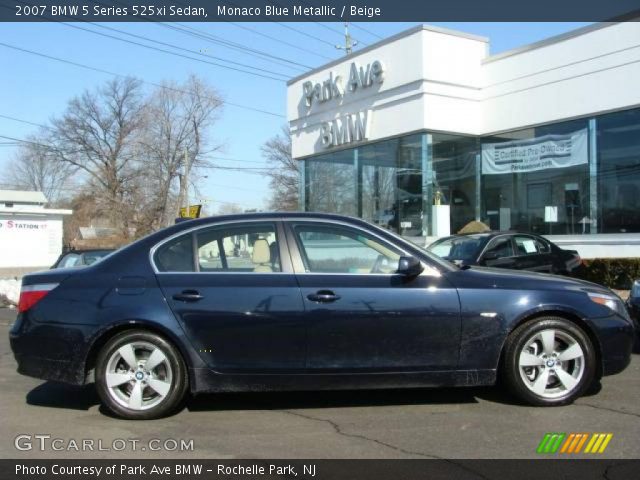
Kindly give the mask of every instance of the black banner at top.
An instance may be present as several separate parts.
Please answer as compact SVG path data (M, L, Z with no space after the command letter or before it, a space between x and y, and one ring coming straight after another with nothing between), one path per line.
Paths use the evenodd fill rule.
M140 22L149 21L211 22L224 21L267 22L321 21L326 22L409 21L414 22L459 21L589 21L640 20L640 0L408 0L183 0L0 0L0 22L45 21Z

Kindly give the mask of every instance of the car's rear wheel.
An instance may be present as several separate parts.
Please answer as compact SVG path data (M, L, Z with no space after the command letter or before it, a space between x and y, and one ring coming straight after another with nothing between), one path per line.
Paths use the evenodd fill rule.
M527 322L516 329L509 337L505 346L503 369L502 373L506 384L517 397L529 404L541 406L553 406L569 404L584 393L593 382L596 370L596 355L593 345L586 333L574 323L561 317L540 317Z
M97 390L104 405L117 416L129 419L151 419L165 416L175 411L184 398L188 383L186 367L180 354L174 346L162 337L154 333L140 330L124 331L107 342L99 353L96 364L96 384Z

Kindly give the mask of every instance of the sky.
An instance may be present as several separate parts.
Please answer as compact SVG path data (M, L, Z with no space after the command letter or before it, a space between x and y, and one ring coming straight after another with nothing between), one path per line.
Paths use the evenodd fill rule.
M220 92L227 103L219 119L208 134L212 142L223 146L215 162L222 167L259 168L265 165L259 148L286 124L286 80L344 55L335 45L344 42L342 23L196 23L163 25L143 22L99 24L107 27L233 62L237 64L200 56L204 60L255 72L259 76L168 54L92 33L60 23L0 23L0 43L86 65L118 74L135 76L148 83L159 83L165 80L184 81L192 72L205 79ZM114 77L0 45L0 135L23 139L39 130L36 126L2 118L2 114L38 124L46 124L49 119L61 114L69 100L87 89L92 90ZM209 214L217 212L222 205L235 204L244 209L265 209L269 198L268 178L251 170L230 170L214 169L204 172L198 180L200 196L191 199L204 203ZM492 55L582 27L585 23L447 23L432 24L488 37ZM352 36L360 42L355 50L412 27L418 23L356 23L350 27ZM187 27L221 39L261 51L281 58L267 61L198 36L177 31L172 27ZM74 26L195 57L196 55L94 25L81 23ZM16 147L1 144L9 141L0 137L0 171L4 170L16 153ZM271 112L266 114L250 108Z

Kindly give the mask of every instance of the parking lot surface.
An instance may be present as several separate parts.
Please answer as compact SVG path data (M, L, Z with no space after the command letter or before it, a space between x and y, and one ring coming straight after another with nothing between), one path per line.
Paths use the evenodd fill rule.
M430 389L340 392L253 393L198 396L188 401L185 409L172 417L153 421L125 421L109 417L100 406L92 385L84 387L71 387L24 377L15 373L16 365L8 343L8 329L16 314L14 310L0 309L0 415L1 419L0 457L7 458L391 458L535 458L537 447L546 432L613 433L613 438L600 458L640 458L640 355L635 355L629 368L620 375L603 378L601 391L581 398L574 405L554 408L536 408L519 405L499 388ZM173 440L193 440L191 450L153 451L148 446L175 448ZM94 449L82 451L82 440L94 441ZM22 435L19 445L24 448L31 442L31 450L17 450L15 438ZM59 439L57 450L51 448L52 439ZM40 441L35 435L51 436ZM135 451L129 439L137 440ZM578 454L584 458L595 458L586 454Z

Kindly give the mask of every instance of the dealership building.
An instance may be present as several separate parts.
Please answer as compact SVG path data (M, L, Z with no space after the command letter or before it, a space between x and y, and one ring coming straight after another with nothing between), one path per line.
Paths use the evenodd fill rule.
M520 230L542 234L564 247L577 249L583 257L640 257L640 22L596 24L496 55L489 55L489 38L430 26L417 26L299 76L288 83L287 113L292 139L292 154L301 163L301 207L307 211L322 211L357 216L379 224L421 243L458 231L472 220L482 221L495 230Z

